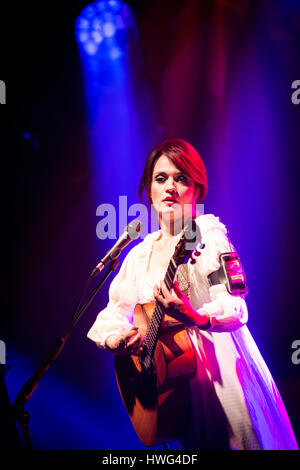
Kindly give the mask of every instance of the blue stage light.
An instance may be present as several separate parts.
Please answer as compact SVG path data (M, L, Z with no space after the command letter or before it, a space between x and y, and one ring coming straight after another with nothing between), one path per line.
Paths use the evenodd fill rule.
M125 3L119 0L101 0L92 3L83 9L76 21L75 27L76 29L76 38L83 52L91 56L98 56L102 58L116 59L124 54L125 50L125 46L128 41L128 34L130 33L134 39L137 37L137 32L133 10Z

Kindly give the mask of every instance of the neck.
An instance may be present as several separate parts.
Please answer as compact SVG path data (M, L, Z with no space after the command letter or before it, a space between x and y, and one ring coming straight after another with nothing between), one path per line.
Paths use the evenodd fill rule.
M175 220L167 220L161 217L160 220L160 225L162 233L163 238L168 239L170 239L176 236L180 233L181 233L183 227L182 222L183 221Z
M172 218L171 220L169 216L163 218L160 214L159 221L160 225L162 234L161 239L170 240L179 235L187 224L188 220L192 219L196 218L199 214L195 213L196 214L191 215L190 219L188 219L185 217L174 219Z

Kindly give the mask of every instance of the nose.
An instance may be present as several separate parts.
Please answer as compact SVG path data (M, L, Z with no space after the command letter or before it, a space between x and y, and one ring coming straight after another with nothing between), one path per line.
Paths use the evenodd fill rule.
M167 187L166 192L170 193L171 194L175 193L176 191L177 193L175 182L173 178L169 178L167 182Z

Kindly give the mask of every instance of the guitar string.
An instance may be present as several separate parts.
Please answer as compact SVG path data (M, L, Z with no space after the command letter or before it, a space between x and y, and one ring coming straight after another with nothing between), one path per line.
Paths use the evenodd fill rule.
M158 337L158 331L161 325L161 322L165 312L157 303L150 321L144 342L147 350L152 358ZM168 289L171 289L179 263L177 264L174 259L174 257L172 257L169 263L167 271L164 280L166 285Z
M155 337L160 325L159 318L157 317L160 312L158 312L158 308L156 308L154 313L152 317L148 332L149 334L147 336L148 349L151 356L154 348L155 341Z
M163 312L161 308L160 309L158 305L156 305L154 312L152 316L148 330L146 337L146 341L149 345L150 349L153 349L153 345L155 341L155 336L156 336L160 326L162 317L163 317Z
M164 310L158 305L156 305L154 312L151 319L147 334L146 335L145 342L147 350L152 357L157 340L157 335L162 319L164 315ZM177 266L173 258L171 258L164 280L169 290L173 283L177 267Z
M156 331L152 331L151 334L150 339L150 343L148 346L148 350L151 357L153 356L154 351L157 341L158 338L157 335L158 328ZM160 306L157 310L161 317L162 318L164 313Z

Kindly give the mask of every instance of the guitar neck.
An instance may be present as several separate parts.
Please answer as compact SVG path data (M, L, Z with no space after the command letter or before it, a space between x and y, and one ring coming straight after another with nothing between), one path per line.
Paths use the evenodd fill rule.
M158 338L159 331L164 314L165 313L163 309L160 305L156 304L156 306L149 324L144 342L146 348L152 359ZM167 271L165 276L164 281L166 285L169 290L172 288L176 272L178 266L172 257L169 263Z

